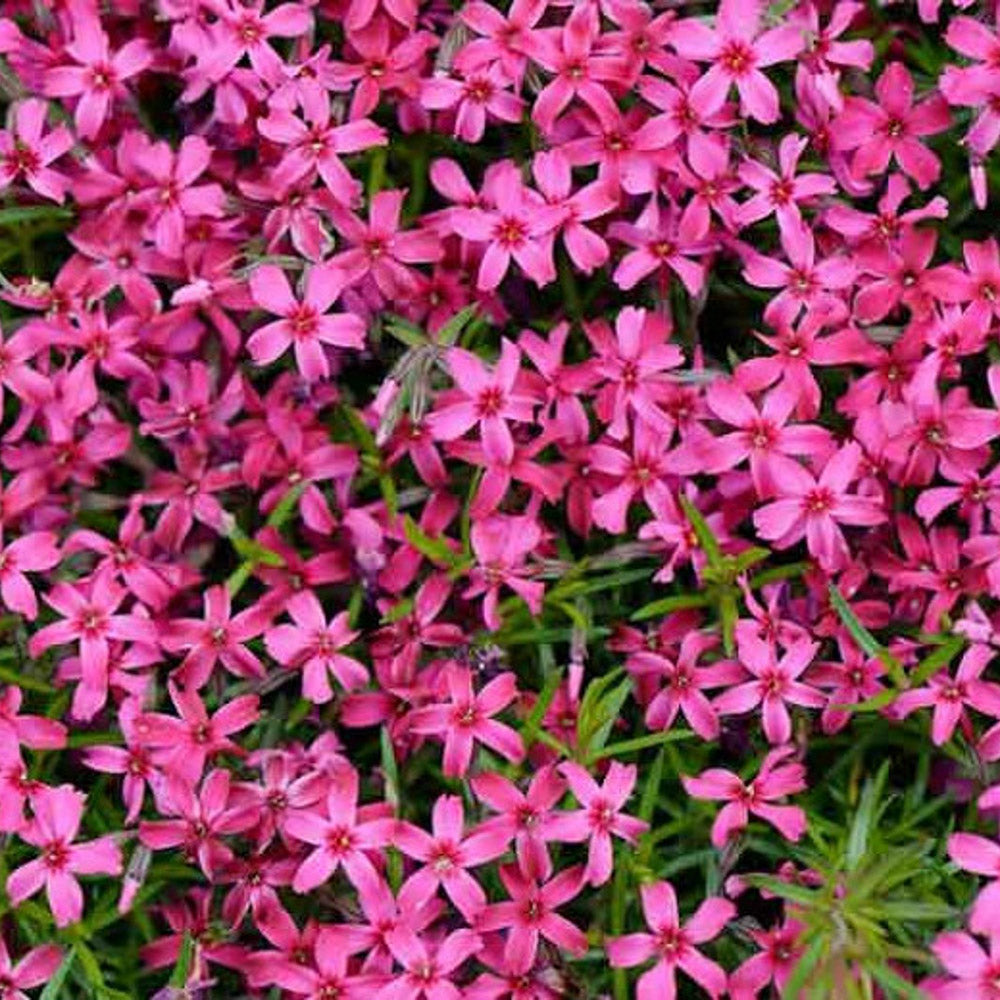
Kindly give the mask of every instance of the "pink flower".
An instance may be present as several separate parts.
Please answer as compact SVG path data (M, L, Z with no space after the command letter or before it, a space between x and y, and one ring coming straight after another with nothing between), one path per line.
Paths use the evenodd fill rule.
M799 763L783 763L796 752L795 747L777 747L766 755L756 778L747 784L731 771L717 768L710 769L695 777L681 776L684 789L694 798L727 802L717 816L712 826L712 844L720 849L747 826L751 814L772 824L786 839L798 841L807 829L806 813L800 807L771 804L775 801L806 789L805 768Z
M432 812L432 835L410 823L402 822L393 830L392 842L403 854L420 862L424 865L407 878L398 892L399 904L404 911L417 910L433 898L441 886L466 920L472 925L487 902L485 892L468 870L496 859L506 852L511 838L504 829L497 826L478 828L467 836L463 833L464 819L462 801L459 797L444 795L435 800Z
M419 277L408 264L438 261L442 255L441 238L430 228L400 231L400 218L405 192L400 190L379 191L370 201L368 225L346 209L338 206L331 213L334 224L352 247L331 257L326 266L345 272L351 284L366 276L370 276L384 296L390 299L411 293Z
M298 867L292 885L295 892L305 893L328 881L340 867L357 890L363 891L379 881L379 875L366 852L386 846L386 825L379 820L358 820L358 773L352 766L338 771L327 795L322 813L311 810L296 810L290 813L285 822L285 829L288 834L313 848Z
M233 675L244 678L262 678L266 671L257 656L249 650L245 644L262 633L270 620L271 612L257 604L233 616L229 591L223 584L208 589L204 596L204 618L173 619L165 632L163 645L173 652L188 651L175 676L178 683L185 688L201 689L208 682L216 665L220 664Z
M168 771L176 774L193 784L200 780L206 761L213 755L223 752L239 752L237 745L227 737L255 723L259 716L259 698L255 695L243 695L230 699L210 717L197 693L183 688L170 681L167 689L180 718L160 713L147 713L140 715L135 724L135 732L140 743L153 749L154 761Z
M893 711L904 717L918 708L934 707L931 735L934 744L940 746L950 739L957 725L961 722L967 735L971 736L971 726L965 710L967 706L995 718L1000 716L1000 685L980 677L994 657L994 651L988 645L974 644L965 653L953 678L944 671L931 677L926 686L905 691L898 695L893 704Z
M714 29L707 27L700 19L690 18L675 22L669 43L683 57L713 64L691 89L691 101L707 115L721 108L732 86L739 91L741 113L765 124L775 122L779 116L779 96L774 84L762 73L762 68L794 58L804 46L803 30L794 23L760 32L761 8L757 5L747 6L738 0L722 0L717 10Z
M501 347L501 356L492 374L475 355L461 348L450 348L446 356L450 372L458 387L450 401L446 394L443 398L444 404L428 416L428 427L437 440L451 441L462 436L475 425L479 425L484 451L488 459L505 464L512 461L514 446L508 422L529 422L533 419L535 400L515 391L515 380L520 369L520 352L516 345L504 338Z
M14 870L7 878L6 890L12 904L16 906L45 887L50 907L57 927L64 927L81 919L84 905L83 893L75 875L119 875L122 870L121 852L113 837L107 836L89 842L74 844L83 815L85 796L70 785L63 785L56 788L42 788L33 797L33 820L18 834L22 839L39 849L41 856Z
M443 771L447 777L464 777L470 766L475 743L480 742L509 761L518 762L524 758L524 748L520 735L510 728L492 718L517 698L516 677L511 671L501 674L490 681L477 693L473 690L472 675L468 669L450 665L444 673L450 701L416 709L410 714L413 732L444 737Z
M705 957L695 946L716 938L736 913L733 904L718 897L707 898L684 924L680 922L675 891L668 881L641 885L640 890L643 911L650 933L635 933L607 940L606 949L612 966L618 968L635 966L655 957L657 963L639 978L635 1000L665 1000L676 995L675 975L679 967L715 1000L726 991L726 974L720 966Z
M523 599L533 614L540 613L544 594L544 583L527 578L531 568L525 564L526 557L535 551L541 539L541 532L536 521L526 517L513 518L500 515L493 515L487 519L475 522L471 530L471 544L477 563L470 573L470 584L463 596L469 598L483 595L482 612L484 622L492 629L498 629L501 623L498 608L500 586L507 586Z
M790 134L781 140L778 152L779 174L755 160L745 159L738 168L740 179L757 193L738 208L737 219L740 225L749 225L775 214L782 230L794 230L803 224L800 202L810 203L820 196L833 194L836 190L836 183L833 178L818 173L796 174L799 160L807 145L807 139Z
M946 932L939 935L931 945L931 950L950 975L955 977L934 992L937 1000L996 1000L998 993L996 985L1000 974L1000 937L994 933L989 936L989 951L988 955L973 937L963 932Z
M969 918L968 927L976 934L991 935L1000 932L1000 845L984 837L967 833L955 833L950 836L948 842L948 855L963 870L994 879L978 893Z
M580 865L564 870L541 886L534 878L527 877L514 865L504 865L499 868L500 878L511 899L488 906L482 914L477 926L483 932L507 928L504 956L505 962L514 973L526 973L533 966L542 938L578 957L586 952L587 938L575 925L555 911L561 905L578 895L583 883L583 871Z
M0 131L0 192L21 180L42 197L61 203L65 200L67 177L51 168L50 164L58 160L72 147L73 138L68 128L60 124L44 135L48 106L46 102L36 99L27 99L16 106L14 132Z
M705 689L726 686L741 679L743 673L737 663L725 661L702 667L697 665L703 654L718 645L718 638L691 630L682 639L676 657L667 650L639 649L629 656L628 670L639 679L651 678L662 679L663 685L648 704L645 717L646 726L654 730L670 729L676 720L678 713L682 713L690 726L703 740L714 740L719 736L720 726L717 713L704 693Z
M353 205L360 187L340 159L341 155L385 145L388 140L385 131L366 118L339 125L331 125L331 102L325 90L314 96L310 90L303 102L307 124L285 109L272 108L268 117L258 120L258 129L264 137L279 145L288 148L274 173L274 181L282 188L318 175L339 204Z
M590 0L575 5L562 28L549 32L535 34L534 43L529 49L532 59L555 76L540 92L534 102L531 117L545 133L551 132L558 117L576 96L593 110L612 105L613 101L605 86L609 82L625 82L626 72L622 60L593 52L600 33L600 18L598 5Z
M781 326L795 321L803 309L834 310L841 306L841 299L836 293L850 289L856 274L856 269L849 256L833 255L817 261L815 242L810 230L800 221L780 228L781 244L789 263L749 250L744 256L744 276L747 282L757 287L782 289L779 293L768 302L764 312L765 321L773 326Z
M435 76L422 82L420 100L424 107L433 110L454 110L453 135L457 138L469 143L477 143L482 139L488 120L513 123L521 120L524 101L509 90L510 80L497 64L483 71L470 70L463 79Z
M75 703L83 718L90 718L102 707L107 698L110 651L109 640L140 642L156 646L159 639L159 630L153 621L133 613L116 613L119 607L126 598L127 591L114 582L109 573L100 573L85 586L59 582L45 597L45 601L63 618L37 631L29 640L29 652L36 657L53 646L78 643L82 676L80 687L84 693Z
M732 973L729 980L729 989L732 1000L756 1000L761 990L773 982L780 992L784 989L785 984L797 965L804 949L798 942L803 933L803 926L790 919L768 931L750 929L749 934L762 951L750 957Z
M848 561L849 549L839 525L874 526L887 520L881 503L875 499L847 493L849 485L856 477L862 455L860 446L852 441L839 450L824 465L818 479L795 463L782 464L780 479L776 484L780 498L758 508L753 517L755 527L762 538L772 542L779 548L786 548L805 537L809 551L827 571L837 571Z
M0 694L0 760L17 757L21 745L37 750L59 750L66 746L68 733L64 724L56 720L32 714L20 713L23 697L21 687L7 685Z
M602 885L611 878L613 865L612 833L633 846L640 835L649 828L645 821L626 815L621 811L634 788L638 775L635 765L622 765L614 760L602 785L598 785L586 770L578 764L568 761L560 765L559 771L566 779L582 809L560 813L552 820L551 833L557 839L573 842L589 840L588 859L583 875L584 880L593 886Z
M464 239L485 245L477 276L477 286L480 291L492 291L498 287L509 269L512 260L517 263L525 275L541 288L553 281L556 275L552 254L552 240L548 237L561 221L563 213L558 207L547 206L537 193L525 187L516 168L509 162L498 166L492 190L495 208L479 207L453 209L450 217L453 228Z
M510 780L491 772L482 772L471 776L470 782L475 796L499 814L482 821L476 832L496 831L507 843L514 839L519 869L530 878L546 881L552 874L552 862L546 845L548 841L557 839L553 831L553 825L558 814L555 807L565 792L566 782L551 764L538 769L532 777L526 791L521 791Z
M875 86L876 103L857 97L848 97L833 129L834 142L839 150L855 150L851 170L857 178L884 173L893 157L904 172L913 179L923 191L939 178L941 167L938 157L919 140L923 137L936 134L948 128L950 118L946 101L937 93L914 105L912 77L901 62L892 62L884 71Z
M212 150L205 140L197 136L187 136L182 141L175 155L166 143L151 144L137 152L136 163L152 182L152 186L138 195L133 204L146 210L149 225L157 249L171 258L182 258L186 229L192 221L202 217L218 218L224 214L224 190L216 183L195 183L209 167Z
M234 806L231 797L231 776L229 771L220 768L208 773L199 791L182 779L169 779L157 798L160 813L177 818L141 822L138 835L143 844L155 851L181 847L187 857L197 862L207 877L215 879L224 865L233 859L232 853L221 838L248 831L257 822L253 812Z
M762 705L762 724L765 736L773 746L788 743L792 733L791 720L787 705L792 704L821 709L827 701L824 695L814 687L802 683L798 679L815 657L819 644L806 641L795 644L779 658L773 646L752 634L742 633L738 640L739 661L753 676L753 680L735 686L716 698L712 706L721 715L747 712L758 705Z
M257 364L265 365L273 362L292 345L298 369L308 381L329 378L330 368L324 345L361 350L365 340L365 323L360 317L352 313L327 315L329 308L340 296L347 283L347 276L340 270L317 265L310 269L305 280L305 292L301 300L296 298L283 271L274 265L265 265L254 270L250 278L250 288L256 303L269 312L283 317L256 330L247 341L247 348Z
M374 995L375 1000L420 1000L421 996L429 1000L457 1000L462 995L451 979L451 975L482 947L482 939L471 930L461 929L454 931L440 941L435 948L429 948L427 943L406 927L401 927L398 931L389 935L387 940L394 957L404 969L403 975L396 975Z
M24 991L42 985L53 977L62 960L61 950L55 945L44 945L34 948L19 959L16 964L12 963L6 944L0 936L0 988L4 989L10 1000L28 1000L28 996Z
M44 77L44 94L54 97L78 97L74 117L78 132L86 139L95 139L109 114L114 100L126 97L128 93L125 82L145 70L153 59L147 41L137 38L125 43L116 53L111 53L109 40L96 17L89 12L74 17L74 38L64 49L77 65L53 67L47 70Z
M320 602L312 591L306 590L292 596L287 605L287 610L295 624L279 624L269 629L265 636L265 643L271 656L287 667L303 669L303 696L317 705L327 702L334 696L327 677L331 673L347 692L366 685L369 673L360 662L338 651L355 640L359 633L348 628L348 612L339 612L328 624Z
M47 531L38 531L24 534L0 549L0 597L8 609L23 615L30 620L34 620L39 612L35 593L25 573L49 570L59 564L61 558L56 535Z

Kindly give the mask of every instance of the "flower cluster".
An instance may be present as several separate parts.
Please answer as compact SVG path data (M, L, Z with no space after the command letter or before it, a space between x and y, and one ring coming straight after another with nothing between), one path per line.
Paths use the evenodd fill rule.
M774 886L830 883L797 863L776 867L818 825L805 795L865 724L908 736L987 817L1000 806L992 763L1000 759L1000 351L1000 250L986 215L1000 134L1000 22L968 3L748 2L341 0L67 0L53 5L11 0L0 18L0 80L8 115L0 136L0 400L4 401L0 459L0 815L13 959L0 940L0 996L19 996L53 976L69 943L69 973L92 985L103 961L86 942L120 925L137 954L104 970L139 996L151 969L192 992L214 984L290 1000L547 1000L586 996L670 998L680 973L698 995L746 1000L783 992L803 954L818 962L807 910ZM944 971L921 981L929 997L1000 996L1000 844L967 809L946 848L958 869L994 879L940 937L910 935L874 980L853 952L831 973L845 997L920 981L919 946L931 946ZM671 844L693 822L712 892Z

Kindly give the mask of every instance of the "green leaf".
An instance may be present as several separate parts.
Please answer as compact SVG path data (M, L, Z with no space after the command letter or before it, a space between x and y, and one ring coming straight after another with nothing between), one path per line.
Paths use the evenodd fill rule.
M455 565L458 557L443 538L432 538L423 532L410 515L404 515L403 523L405 536L409 544L432 562L449 566Z
M0 209L0 226L9 226L27 222L66 221L73 219L74 215L73 211L67 208L49 205L28 205L24 206L16 206Z
M445 346L451 346L455 344L463 331L478 315L479 307L474 303L464 308L449 319L447 323L438 331L435 338L438 343Z
M872 976L887 993L891 997L901 997L907 1000L926 1000L926 994L916 986L897 974L888 964L880 962L874 965L868 970Z
M825 944L823 936L819 935L809 945L799 959L787 980L783 991L784 995L790 998L797 998L815 972L823 956Z
M562 678L562 670L555 670L547 679L528 716L520 730L525 749L529 748L537 738L541 722L561 684Z
M966 641L962 635L955 635L949 637L943 642L911 671L908 678L910 686L920 686L928 680L944 667L964 648Z
M64 995L61 991L76 958L76 947L71 947L67 952L52 977L48 982L40 996L39 1000L63 1000Z
M849 871L855 870L867 851L869 836L878 819L882 795L888 775L889 761L884 761L875 779L866 782L862 791L859 804L854 816L848 838L846 857Z
M609 757L621 756L664 744L693 738L694 733L686 730L667 730L628 740L610 744L602 748L599 752L591 754L589 760L594 761Z
M381 767L385 782L385 800L391 807L394 813L399 809L399 778L398 767L390 734L387 726L383 725L380 730L380 743Z
M689 521L700 546L704 552L710 567L714 569L721 569L723 565L723 558L720 546L705 518L693 503L686 496L680 495L679 500L682 508Z
M180 952L169 981L170 987L181 988L186 986L189 980L194 959L195 951L195 943L193 937L185 931L181 944Z
M705 595L693 595L677 595L656 600L645 605L631 615L631 621L641 621L661 616L680 610L691 608L707 607L711 600Z
M831 604L857 645L870 656L877 657L889 672L897 686L901 688L905 686L905 675L901 663L884 647L879 642L858 618L835 584L831 583L829 589Z

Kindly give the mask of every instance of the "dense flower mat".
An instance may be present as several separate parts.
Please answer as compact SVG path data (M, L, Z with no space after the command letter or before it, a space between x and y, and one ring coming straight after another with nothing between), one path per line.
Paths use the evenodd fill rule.
M233 0L6 0L0 11L0 300L0 465L0 998L343 1000L667 1000L682 997L1000 999L1000 615L1000 248L994 236L1000 169L1000 43L993 2L525 0L304 0L279 4Z

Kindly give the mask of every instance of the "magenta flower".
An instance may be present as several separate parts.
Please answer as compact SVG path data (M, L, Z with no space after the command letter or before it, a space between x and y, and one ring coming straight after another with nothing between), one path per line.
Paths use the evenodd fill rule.
M778 327L794 322L802 310L832 311L843 305L837 292L844 292L851 287L856 275L856 268L849 256L833 255L817 261L815 242L810 230L801 221L781 227L780 235L782 247L789 263L749 250L744 255L744 278L755 287L782 289L768 304L764 312L765 322Z
M950 975L954 977L935 991L935 996L941 1000L996 1000L998 995L997 984L1000 979L1000 936L994 933L989 935L989 950L988 954L972 936L963 932L946 932L939 935L931 945L931 950Z
M550 830L553 838L570 842L588 840L588 859L583 874L584 880L593 886L603 885L612 876L613 860L612 835L618 836L630 844L635 845L639 836L648 829L648 824L642 820L625 814L621 811L634 789L638 774L635 766L612 762L602 785L597 784L586 769L575 763L567 761L560 765L559 771L566 779L581 808L571 812L561 812L553 818Z
M416 934L404 926L388 936L387 940L394 957L404 970L403 975L396 975L374 995L375 1000L458 1000L463 995L451 979L451 975L482 947L482 939L473 931L466 929L455 930L432 948Z
M64 724L56 720L32 714L20 713L23 697L22 688L11 685L4 688L0 695L0 761L17 757L21 745L37 750L59 750L66 746L68 733Z
M247 348L256 363L263 365L272 363L292 346L299 372L309 381L329 378L330 365L323 345L360 350L365 342L365 322L353 313L327 315L328 311L347 285L347 276L339 270L323 266L310 268L305 280L305 292L301 299L296 298L283 271L274 265L265 265L254 270L250 280L250 288L257 306L283 318L255 330L247 342Z
M656 964L638 979L636 1000L661 1000L676 996L676 969L681 969L716 1000L726 991L727 979L722 967L705 957L695 946L716 938L735 915L735 907L729 901L716 897L707 898L686 922L681 925L674 888L667 880L640 886L643 913L650 932L630 934L607 940L606 949L612 966L618 968L636 966L656 957Z
M199 782L207 760L212 756L222 752L239 752L238 746L227 737L253 724L259 717L259 698L255 695L243 695L230 699L210 717L196 692L180 687L171 680L167 685L171 700L180 717L151 712L140 715L135 723L135 734L142 745L152 748L154 762L192 784Z
M245 678L262 678L265 673L263 665L245 644L262 633L270 621L271 612L257 604L233 616L228 588L224 586L208 588L204 596L204 618L173 619L164 634L163 645L169 650L175 652L187 650L187 654L176 672L175 679L182 687L198 690L207 684L216 666L220 664L234 676Z
M758 705L762 705L762 725L765 736L773 746L788 743L792 733L791 720L787 705L792 704L821 709L827 700L819 690L798 680L815 656L819 644L806 641L795 644L779 658L773 646L754 635L743 632L738 641L739 662L754 676L751 681L736 685L716 698L712 706L721 715L748 712Z
M318 175L339 205L354 204L360 186L341 161L340 156L383 145L388 141L385 131L366 118L339 125L331 125L331 110L329 97L325 90L314 96L309 90L303 103L307 124L287 110L273 107L268 117L259 119L257 128L264 137L287 149L274 174L274 182L283 188Z
M893 704L892 709L904 718L918 708L934 707L931 734L934 744L940 746L949 740L960 723L968 736L973 733L965 708L971 707L993 718L1000 717L1000 685L991 681L983 680L981 676L995 656L994 650L987 645L974 644L964 653L954 677L943 671L931 677L926 686L905 691L898 695Z
M512 672L506 672L492 679L478 693L474 691L471 672L463 667L449 666L445 672L449 701L416 709L410 714L413 732L441 737L444 741L443 770L447 777L464 777L470 766L475 743L480 742L509 761L518 762L523 759L524 749L520 734L492 718L513 702L517 696L516 678Z
M157 820L144 820L139 826L139 836L142 843L153 850L181 847L188 858L197 862L208 878L216 878L224 865L233 859L232 853L221 837L246 832L256 823L253 812L233 806L231 799L231 776L229 771L220 768L208 773L198 790L183 780L167 780L165 789L158 795L159 813L177 818Z
M80 687L86 691L86 697L77 701L77 707L87 719L97 712L106 701L108 688L108 668L110 660L110 640L130 641L158 646L160 630L152 620L132 612L117 613L128 592L113 581L109 573L101 573L84 586L60 582L43 599L63 618L35 632L29 641L29 652L36 657L55 645L78 644L82 678Z
M196 183L209 167L213 149L199 136L186 136L175 155L166 143L152 144L136 153L136 163L147 176L152 186L139 194L133 204L146 210L149 227L157 249L171 258L183 257L185 234L188 226L201 217L219 218L224 214L224 189L217 183Z
M25 533L5 546L0 545L0 597L7 608L33 621L38 615L38 607L35 593L25 573L49 570L59 564L61 558L56 535L47 531Z
M504 338L501 345L501 356L492 374L472 352L455 347L449 349L446 356L449 370L458 387L452 397L443 396L443 405L427 416L429 429L436 440L451 441L460 437L478 424L485 454L492 461L508 464L513 456L514 445L508 422L529 422L533 419L535 400L516 391L515 380L520 369L520 352L516 345Z
M499 868L500 877L511 900L488 905L477 925L482 932L508 928L504 950L504 961L514 973L525 973L533 966L542 938L578 957L586 952L587 946L586 936L575 925L555 911L560 906L577 896L583 884L583 871L581 865L566 869L542 885L524 875L516 865L504 865Z
M35 192L43 197L60 203L64 202L68 181L63 174L49 166L58 160L72 147L73 138L66 126L60 125L45 133L46 120L48 109L46 102L36 99L27 99L16 106L13 132L0 131L0 191L6 190L10 185L20 182L26 183Z
M938 157L921 142L921 138L939 133L949 127L950 117L945 99L935 93L915 105L913 99L913 79L902 63L892 62L885 70L875 85L877 103L853 96L845 99L843 112L837 117L833 131L835 146L842 151L855 150L851 167L853 174L859 178L884 173L893 157L901 170L915 181L923 191L939 178L941 167Z
M859 445L851 441L825 463L818 479L795 463L782 464L780 481L776 484L780 498L757 509L753 518L758 533L779 548L787 548L804 537L810 552L825 570L832 571L842 568L848 559L849 549L839 525L844 524L870 527L885 522L886 516L878 500L847 492L850 483L855 480L862 455Z
M547 205L538 193L526 188L513 164L506 162L498 166L491 192L495 202L495 207L453 208L450 218L453 230L466 240L485 245L478 272L477 286L480 291L492 291L498 287L509 269L512 260L539 287L549 284L557 276L552 256L552 242L549 236L562 220L563 213L559 207Z
M84 843L75 843L84 811L85 796L70 785L64 785L54 788L42 788L32 798L33 818L25 829L19 832L20 838L40 850L41 856L14 870L7 878L6 890L12 904L16 906L45 887L49 904L57 927L64 927L81 919L84 906L83 892L75 875L119 875L122 870L121 852L113 836L107 836Z
M470 585L462 595L467 598L485 595L482 604L483 621L492 629L499 629L501 622L498 609L500 586L507 586L523 599L533 614L540 613L544 594L544 583L527 578L530 570L525 561L527 556L535 551L541 538L541 531L536 521L525 517L513 518L500 515L493 515L472 525L471 544L477 563L470 573Z
M464 817L462 801L459 797L444 795L435 801L432 813L432 835L412 824L401 822L393 831L392 842L403 854L422 863L422 867L407 878L397 896L404 911L417 910L434 897L439 886L444 890L466 920L471 926L487 901L485 892L468 870L498 858L506 852L510 841L507 831L497 826L477 829L467 836L463 833Z
M683 57L712 64L691 90L691 101L705 114L710 114L722 107L732 86L736 86L740 99L740 113L767 125L779 118L779 99L777 89L761 70L778 62L792 60L805 45L803 30L793 23L760 33L761 8L756 4L749 7L737 0L721 0L716 15L714 28L709 28L699 19L687 18L676 23L670 35L670 44Z
M472 776L470 782L476 796L498 814L486 819L477 828L477 833L495 832L508 843L514 839L519 869L530 878L545 881L552 876L552 862L546 845L548 841L557 839L553 831L553 825L557 814L555 807L565 792L566 782L551 764L537 770L531 779L526 791L521 791L510 780L491 772L482 772Z
M53 977L63 958L61 950L55 945L44 945L34 948L13 964L5 942L0 936L0 994L12 1000L30 1000L24 991L42 985Z
M729 660L700 667L698 663L704 653L718 645L718 638L694 630L684 635L676 655L664 650L639 649L629 655L628 670L641 681L653 677L664 684L647 705L645 723L652 730L670 729L681 712L690 726L703 740L714 740L719 736L720 726L718 715L705 693L706 689L727 686L740 680L743 676L739 665Z
M327 702L334 696L328 680L331 673L346 691L351 691L364 686L368 680L368 672L362 664L339 651L356 639L359 633L348 628L348 612L339 612L328 624L320 602L312 591L306 590L293 596L287 604L287 610L295 624L280 624L268 629L264 639L268 652L284 666L303 670L303 696L317 705Z
M704 397L708 408L722 421L739 430L716 436L692 437L671 459L671 467L682 473L704 472L718 473L730 470L747 460L757 496L764 497L779 492L778 483L787 464L783 459L793 456L809 457L826 453L831 443L830 433L818 425L788 423L796 402L790 393L774 390L765 396L759 409L734 379L717 379L710 384Z
M796 806L773 804L777 800L806 789L805 769L800 763L783 763L796 752L793 747L777 747L766 755L756 778L747 783L730 771L719 768L708 769L696 777L681 776L682 784L692 798L727 802L714 821L712 829L712 844L721 850L729 840L746 828L751 814L771 823L786 839L798 841L807 829L807 819L804 810Z
M419 276L407 265L438 261L442 255L441 238L430 228L400 231L400 218L405 192L399 189L378 192L371 200L367 225L345 208L336 207L331 214L334 225L352 247L331 257L326 266L344 271L351 283L369 275L382 294L389 298L407 294L416 286Z
M153 57L147 42L139 37L128 42L115 52L111 53L109 40L96 17L89 12L74 17L74 38L65 48L66 53L77 65L57 66L46 70L43 83L45 96L77 98L74 120L80 136L94 140L110 114L114 100L126 97L129 93L124 83L149 67Z
M836 184L833 178L818 173L796 174L799 160L807 145L807 139L789 134L781 140L778 152L779 174L755 160L745 159L739 167L739 178L757 193L738 208L737 219L741 226L752 224L774 214L782 230L794 231L803 224L800 202L811 204L813 199L836 192Z
M371 860L365 852L386 847L388 826L380 820L360 820L358 813L358 773L352 766L340 770L332 782L325 801L323 814L306 809L289 812L284 828L289 835L313 847L296 870L292 886L296 893L306 893L327 881L341 867L358 892L363 892L378 882L379 876Z
M562 28L557 31L536 33L529 49L532 59L555 76L535 98L531 117L545 133L552 131L557 119L575 97L595 111L612 106L614 102L604 84L612 82L625 83L627 71L622 59L594 52L600 32L600 17L597 3L587 1L575 5Z
M773 982L779 991L784 990L785 984L797 965L804 949L799 943L804 928L793 920L788 920L768 931L750 930L750 935L761 951L748 959L733 972L729 979L729 991L733 1000L755 1000L763 989Z
M969 917L968 926L976 934L993 935L1000 931L1000 844L981 836L967 833L954 833L948 839L948 855L963 870L993 879L978 894Z

